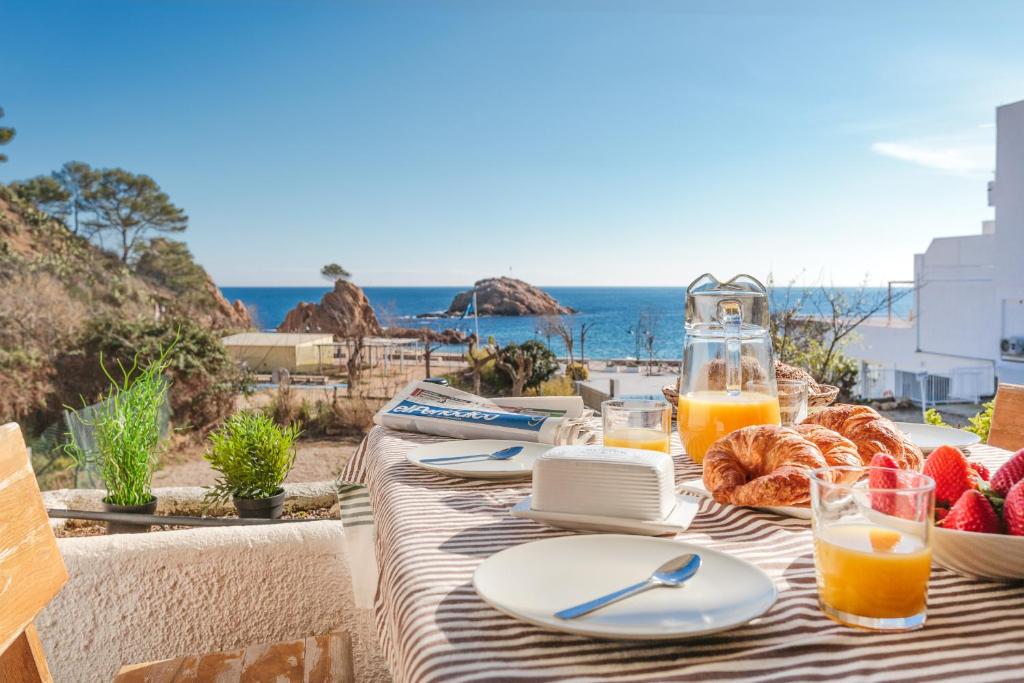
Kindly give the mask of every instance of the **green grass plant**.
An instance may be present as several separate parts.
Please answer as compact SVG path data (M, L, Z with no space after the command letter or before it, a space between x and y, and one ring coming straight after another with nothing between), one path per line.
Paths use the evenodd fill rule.
M210 447L204 457L221 476L207 494L207 500L211 502L226 502L233 496L250 499L261 499L268 498L278 493L284 480L293 467L295 458L295 442L301 431L296 425L281 427L263 413L242 411L229 417L222 427L210 435Z
M167 399L169 383L164 374L168 367L172 343L154 360L143 367L139 366L137 355L130 368L118 362L121 377L118 381L106 369L101 355L100 364L110 384L108 391L86 417L73 410L80 421L93 429L96 447L93 452L86 452L72 441L67 446L67 452L81 465L95 463L107 489L106 503L118 505L144 505L152 500L152 476L157 464L158 448L161 436L161 412Z

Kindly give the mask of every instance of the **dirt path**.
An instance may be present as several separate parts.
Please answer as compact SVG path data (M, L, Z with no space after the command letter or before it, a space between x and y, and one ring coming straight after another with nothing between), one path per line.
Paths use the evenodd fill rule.
M358 438L302 440L298 442L295 466L286 481L290 483L334 480L360 443ZM164 465L154 474L153 487L178 486L203 486L215 484L216 473L202 457L203 450L201 446L193 446L184 449L176 450L173 456L164 459Z

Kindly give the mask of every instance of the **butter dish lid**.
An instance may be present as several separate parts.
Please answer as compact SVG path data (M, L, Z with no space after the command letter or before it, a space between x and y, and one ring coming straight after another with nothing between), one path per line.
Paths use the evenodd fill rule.
M638 449L597 446L560 446L551 449L538 459L538 464L556 461L569 463L592 464L603 466L615 465L631 468L674 471L671 457L663 453Z
M662 520L670 513L676 502L674 491L674 466L671 458L663 453L633 449L596 446L565 446L551 449L537 460L534 467L532 505L533 511L591 515L646 520Z

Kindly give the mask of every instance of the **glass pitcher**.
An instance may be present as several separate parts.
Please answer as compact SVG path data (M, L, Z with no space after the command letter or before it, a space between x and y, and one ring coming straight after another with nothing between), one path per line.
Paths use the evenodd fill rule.
M770 332L769 302L766 288L750 275L739 275L724 283L705 273L688 286L686 298L685 330L679 391L678 424L681 440L690 458L697 463L702 463L705 452L718 439L739 428L752 425L781 424Z

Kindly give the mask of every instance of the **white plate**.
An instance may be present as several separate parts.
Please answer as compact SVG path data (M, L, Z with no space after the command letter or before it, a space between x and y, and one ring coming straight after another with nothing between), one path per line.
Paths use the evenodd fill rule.
M672 511L664 520L651 521L593 515L542 511L532 510L532 496L528 496L511 509L511 516L535 520L555 527L588 531L635 534L652 536L679 533L686 530L699 510L700 500L688 495L676 495L676 504Z
M963 449L980 442L980 437L975 434L958 429L928 424L897 422L894 424L916 444L926 455L941 445L948 445Z
M552 445L506 440L457 440L445 442L428 444L415 448L407 454L407 459L414 464L429 470L449 475L470 478L499 479L511 479L528 478L532 475L533 465L538 458L553 447ZM509 460L484 460L439 464L423 463L423 459L429 458L491 453L511 446L522 446L524 450Z
M786 516L806 520L811 520L811 511L809 507L782 506L776 507L759 507L753 508L782 516ZM698 478L685 481L679 484L679 488L689 493L707 498L711 498L711 493L708 491L701 478Z
M511 547L486 559L474 573L474 587L482 599L497 610L542 628L601 638L652 640L689 638L734 628L764 614L776 601L777 592L771 579L760 569L745 561L708 548L667 539L604 534L568 536L542 540ZM686 552L700 554L703 563L697 574L680 588L655 588L574 620L560 620L553 613L641 581L663 563Z

